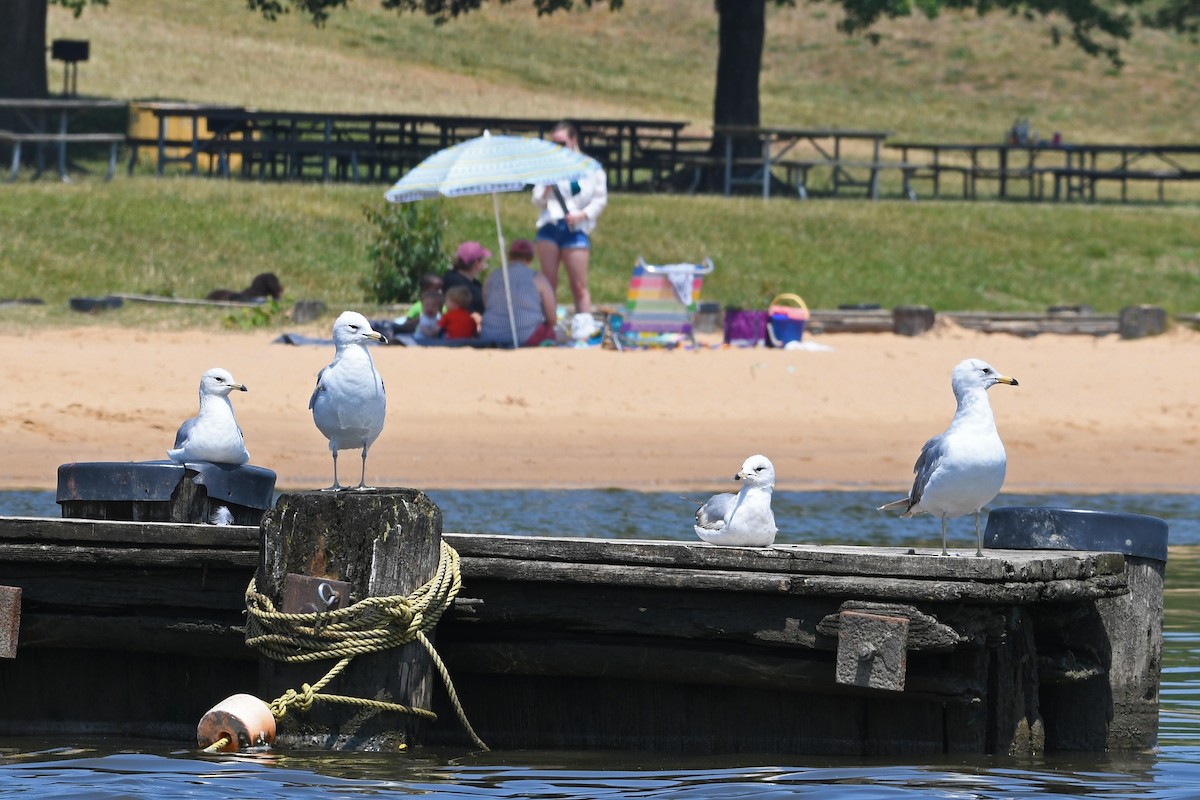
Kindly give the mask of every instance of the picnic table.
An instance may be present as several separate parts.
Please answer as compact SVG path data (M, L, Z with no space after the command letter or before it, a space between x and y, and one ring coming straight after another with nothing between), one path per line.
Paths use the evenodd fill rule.
M45 172L45 152L48 146L55 146L58 154L57 165L60 178L69 182L68 144L97 144L110 146L110 155L106 179L111 178L115 170L117 147L126 140L124 132L72 132L71 127L82 116L98 110L124 108L128 104L124 101L70 97L66 98L0 98L0 110L10 111L16 124L13 130L0 130L0 142L12 146L11 170L7 180L14 181L19 175L23 144L36 145L36 167L33 179L39 178Z
M977 199L980 180L995 180L998 198L1008 198L1013 185L1019 182L1025 185L1027 199L1046 199L1045 179L1053 179L1055 200L1079 197L1096 200L1096 183L1107 180L1121 182L1121 200L1126 200L1128 183L1139 179L1159 182L1159 200L1163 197L1163 183L1169 180L1200 180L1200 144L1130 144L1043 142L1014 143L1010 142L975 143L955 142L902 142L887 142L888 147L900 150L902 161L909 162L911 153L928 152L929 159L912 172L912 178L931 180L933 197L940 197L940 182L944 172L961 175L963 199Z
M227 177L238 170L247 178L394 181L436 151L487 132L548 138L557 120L543 118L477 117L444 115L282 111L182 103L147 103L137 106L156 117L158 136L130 138L134 153L131 170L139 147L155 148L159 173L171 162L183 162L197 175L206 155L210 171ZM653 168L655 158L678 151L679 133L688 123L674 120L609 119L576 119L581 149L604 164L612 188L631 187L639 175ZM182 127L188 134L172 136L169 131Z
M1065 157L1065 165L1048 170L1054 180L1054 199L1061 199L1065 188L1066 199L1077 197L1096 200L1096 184L1101 181L1118 181L1121 185L1121 201L1127 200L1127 188L1130 181L1145 180L1158 182L1158 201L1164 200L1164 183L1168 181L1200 181L1200 144L1070 144L1060 145Z
M908 194L907 174L908 164L880 161L881 147L889 135L889 131L830 128L803 128L763 126L725 125L714 127L714 135L724 140L724 194L729 195L736 184L761 185L763 199L769 199L775 170L783 169L785 184L794 187L800 197L807 197L809 173L814 169L830 168L833 194L837 195L843 187L864 186L870 199L879 199L879 173L886 169L898 169L905 173L905 193ZM735 142L746 140L756 141L759 152L754 156L739 155ZM869 154L848 151L846 143L859 143L862 147L849 149L866 150Z

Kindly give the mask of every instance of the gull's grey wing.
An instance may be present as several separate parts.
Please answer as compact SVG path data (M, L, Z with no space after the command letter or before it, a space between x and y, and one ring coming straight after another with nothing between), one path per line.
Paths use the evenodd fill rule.
M695 517L695 524L702 528L715 530L723 526L726 517L734 507L738 496L733 493L722 493L712 497L697 510Z
M926 441L914 466L915 479L910 496L910 508L918 504L923 496L924 489L928 483L933 473L937 470L946 454L945 438L943 434Z
M319 371L314 389L309 402L308 407L310 410L314 407L317 396L319 392L323 391L322 383L322 379L328 367L324 367Z
M174 444L173 449L178 449L182 447L188 439L197 422L198 417L192 417L185 421L178 429Z

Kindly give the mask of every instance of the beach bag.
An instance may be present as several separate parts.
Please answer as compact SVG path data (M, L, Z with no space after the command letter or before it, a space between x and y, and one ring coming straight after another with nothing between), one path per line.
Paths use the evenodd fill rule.
M745 347L755 347L765 342L767 333L767 311L727 308L725 316L724 337L724 342L729 345Z
M799 343L802 339L804 328L809 316L807 305L799 295L784 292L773 299L768 309L767 339L771 347L783 348L793 343Z

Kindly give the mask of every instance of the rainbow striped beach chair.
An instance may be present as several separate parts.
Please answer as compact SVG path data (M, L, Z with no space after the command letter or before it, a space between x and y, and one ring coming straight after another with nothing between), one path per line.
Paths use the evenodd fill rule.
M692 316L699 298L704 277L715 269L710 258L699 264L689 263L662 265L649 265L640 256L632 273L626 306L615 335L620 347L674 347L681 343L694 343Z

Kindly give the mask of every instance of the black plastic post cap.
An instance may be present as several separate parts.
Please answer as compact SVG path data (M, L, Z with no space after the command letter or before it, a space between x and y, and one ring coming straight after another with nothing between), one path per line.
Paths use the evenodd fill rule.
M1152 516L1122 512L1104 512L1091 510L1044 507L999 507L989 512L984 538L985 547L1001 549L1039 549L1114 552L1167 562L1168 526L1164 520Z

